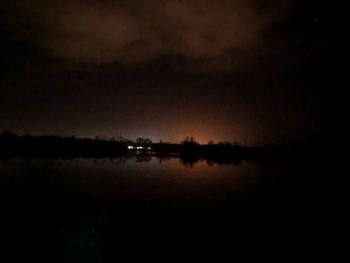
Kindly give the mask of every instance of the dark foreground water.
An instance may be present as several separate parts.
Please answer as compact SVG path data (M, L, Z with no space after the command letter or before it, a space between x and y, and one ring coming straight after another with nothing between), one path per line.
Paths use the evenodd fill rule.
M347 187L344 180L345 166L341 161L319 161L263 165L246 162L226 165L210 165L205 161L200 161L194 165L184 164L177 158L162 159L133 157L128 160L112 160L108 159L90 160L13 160L0 162L0 199L2 236L9 248L10 257L25 262L31 257L60 262L114 262L132 257L143 257L137 252L125 252L126 247L133 247L138 243L151 245L156 236L170 237L174 234L182 237L181 244L187 240L187 234L194 232L212 242L219 241L207 238L209 234L216 233L216 238L220 238L220 234L229 233L231 240L239 233L250 233L259 229L268 232L272 229L286 229L290 231L315 228L325 230L340 229L344 230L348 223Z

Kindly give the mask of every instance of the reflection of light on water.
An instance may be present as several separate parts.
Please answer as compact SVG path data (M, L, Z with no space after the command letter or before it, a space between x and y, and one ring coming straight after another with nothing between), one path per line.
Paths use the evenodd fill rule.
M165 158L161 160L155 157L149 156L133 156L122 160L96 159L87 159L65 160L59 167L59 172L60 176L54 178L58 183L57 185L62 188L64 193L78 193L89 198L103 199L108 200L119 200L118 198L137 198L141 200L150 196L156 196L160 198L176 198L192 200L197 199L206 199L210 200L213 198L228 195L235 193L242 193L249 190L257 180L258 173L256 165L244 162L240 166L224 165L215 165L209 166L206 161L200 160L190 168L183 165L178 158ZM4 170L9 163L2 165L0 161L0 172ZM19 176L20 171L13 171L11 178L15 178L14 174ZM18 163L11 162L11 165L18 169Z
M238 166L228 165L215 165L209 166L205 160L200 160L190 168L185 166L181 163L179 158L170 158L161 160L155 157L148 156L148 160L139 159L146 156L133 156L122 164L107 162L103 165L97 166L92 163L88 160L82 161L79 174L84 174L84 181L88 181L91 186L90 191L102 196L108 193L112 196L126 195L138 198L143 194L146 196L152 195L169 198L188 198L189 200L200 199L211 199L226 195L239 194L249 190L257 180L258 173L256 165L245 162Z

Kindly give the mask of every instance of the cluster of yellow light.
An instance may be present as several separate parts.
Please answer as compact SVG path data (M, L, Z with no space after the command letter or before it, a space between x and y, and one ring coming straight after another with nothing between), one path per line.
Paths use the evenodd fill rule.
M135 149L139 150L146 149L145 147L141 146L135 146L135 147L131 145L129 145L128 148L130 150ZM151 147L147 147L147 150L151 150Z

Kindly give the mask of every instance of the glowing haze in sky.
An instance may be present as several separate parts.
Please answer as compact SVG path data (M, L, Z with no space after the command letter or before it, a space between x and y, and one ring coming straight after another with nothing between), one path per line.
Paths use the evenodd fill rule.
M339 126L344 104L341 85L343 68L339 60L345 47L339 40L342 31L336 5L323 5L317 1L264 0L223 0L219 1L199 0L131 0L125 1L99 0L46 1L40 0L23 1L17 0L4 0L0 5L1 71L0 130L11 130L18 133L72 135L93 137L98 134L113 137L122 136L131 138L148 137L154 140L179 141L186 136L193 136L202 143L210 141L235 141L252 144L329 135Z

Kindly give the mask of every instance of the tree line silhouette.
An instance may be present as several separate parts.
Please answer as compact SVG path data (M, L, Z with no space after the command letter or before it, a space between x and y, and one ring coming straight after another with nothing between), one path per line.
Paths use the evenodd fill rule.
M109 138L96 136L94 139L88 138L65 137L55 136L36 136L26 135L20 136L8 131L0 133L0 159L5 160L11 159L17 157L30 158L64 159L87 158L114 158L137 155L137 156L156 157L160 159L170 157L179 157L184 165L191 166L201 160L205 160L210 164L239 164L242 160L253 162L257 162L266 163L274 161L302 159L312 158L316 156L319 158L331 152L330 149L321 149L319 144L307 142L297 142L281 145L272 145L259 147L243 146L237 143L222 142L216 143L210 142L206 144L199 144L194 137L187 137L179 143L166 143L161 141L156 144L147 138L138 138L134 141L123 137Z

